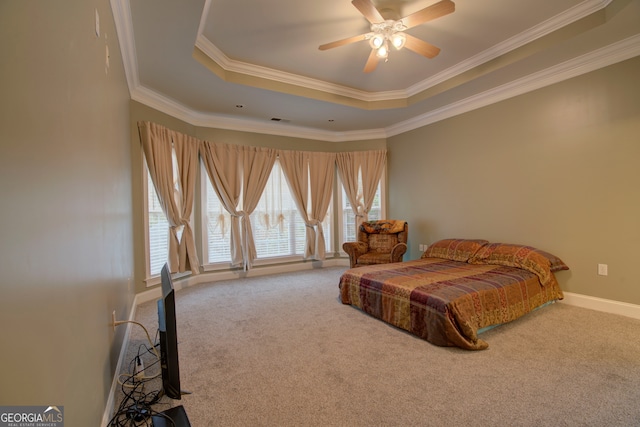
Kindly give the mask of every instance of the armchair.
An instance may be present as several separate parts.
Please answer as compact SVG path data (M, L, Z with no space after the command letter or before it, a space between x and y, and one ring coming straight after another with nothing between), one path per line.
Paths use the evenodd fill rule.
M408 228L408 224L404 221L394 220L379 220L381 221L363 222L358 229L356 242L347 242L343 243L343 250L349 255L351 268L367 265L388 263L401 262L404 254L407 250Z

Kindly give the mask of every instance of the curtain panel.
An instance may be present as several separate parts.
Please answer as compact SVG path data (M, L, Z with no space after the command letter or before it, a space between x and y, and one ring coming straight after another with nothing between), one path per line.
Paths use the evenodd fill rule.
M198 160L199 142L196 138L176 132L172 132L171 136L173 141L178 165L180 196L180 225L183 227L178 249L178 271L183 272L189 270L197 274L199 271L199 261L196 250L193 229L190 222L194 203L194 197L198 168Z
M257 257L250 216L255 209L260 199L267 182L276 159L276 150L268 148L243 146L243 198L242 227L243 269L246 270L250 269L253 262Z
M357 156L360 156L360 162L363 192L362 196L363 200L364 210L363 221L368 221L368 215L371 209L376 190L386 163L386 151L382 150L377 151L373 151L357 152Z
M274 149L223 144L206 141L202 141L200 148L200 153L213 188L225 208L231 214L231 253L233 266L241 266L245 270L249 270L257 256L250 217L259 201L276 158L276 153Z
M243 255L240 231L240 219L242 215L237 209L240 202L242 175L240 164L241 155L239 146L224 144L218 144L202 140L200 147L200 155L213 188L223 206L231 214L230 241L231 262L232 266L238 266L243 264Z
M324 233L322 223L326 215L331 201L334 179L335 153L329 153L292 151L279 149L278 153L281 165L300 214L305 224L305 252L304 257L323 261L326 257L326 249Z
M336 163L341 180L346 194L356 218L356 230L358 230L361 223L368 220L368 214L372 205L378 182L379 182L386 163L386 150L374 150L372 151L346 152L336 154ZM360 193L358 187L359 175L361 175L362 181L362 193Z
M315 232L312 227L309 219L308 186L308 156L306 152L298 151L280 150L278 153L279 157L279 161L298 211L305 224L305 239L304 258L309 258L313 253L313 249L315 246Z
M194 274L199 274L199 264L190 220L193 203L197 165L198 143L195 139L149 122L143 122L138 125L140 138L144 155L153 184L161 206L169 224L169 240L168 261L171 272L183 272L189 270ZM175 151L177 162L178 177L174 177L173 157Z
M353 212L355 216L355 220L356 232L361 224L365 213L361 194L358 191L358 175L360 167L360 162L361 158L354 152L342 152L336 154L336 166L345 191L346 196L350 203Z

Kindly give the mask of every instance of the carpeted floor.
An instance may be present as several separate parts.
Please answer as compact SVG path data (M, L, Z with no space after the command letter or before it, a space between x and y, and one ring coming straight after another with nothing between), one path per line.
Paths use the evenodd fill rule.
M640 320L555 303L519 320L482 333L490 348L479 352L437 347L338 302L338 282L344 267L318 270L220 282L190 287L177 292L177 315L182 389L193 392L176 402L165 398L153 408L159 410L182 403L194 427L228 426L640 426ZM138 306L136 320L145 325L153 336L158 324L155 301ZM128 347L129 361L147 338L134 326ZM143 355L145 367L154 362L149 354ZM147 384L147 390L159 387L158 381Z

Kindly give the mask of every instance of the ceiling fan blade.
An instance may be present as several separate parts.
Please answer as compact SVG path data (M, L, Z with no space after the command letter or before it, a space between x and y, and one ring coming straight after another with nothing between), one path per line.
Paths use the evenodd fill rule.
M404 47L416 53L428 58L432 58L438 55L441 49L437 47L415 37L405 33L406 39Z
M352 0L352 4L360 11L369 22L373 24L382 22L385 20L375 6L370 0Z
M366 39L366 34L362 34L362 35L355 36L336 41L330 43L324 44L319 46L319 50L326 50L341 46L352 43L364 40Z
M377 66L378 62L378 58L376 54L376 50L372 49L368 59L362 72L369 73L375 70Z
M449 14L455 11L455 2L448 0L443 0L432 5L400 19L407 28L411 28L422 24L429 21Z

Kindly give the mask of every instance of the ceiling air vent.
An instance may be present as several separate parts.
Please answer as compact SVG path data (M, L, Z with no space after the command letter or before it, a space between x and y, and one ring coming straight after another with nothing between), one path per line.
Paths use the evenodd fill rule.
M270 119L272 121L279 122L288 123L291 121L287 119L277 118L275 117Z

